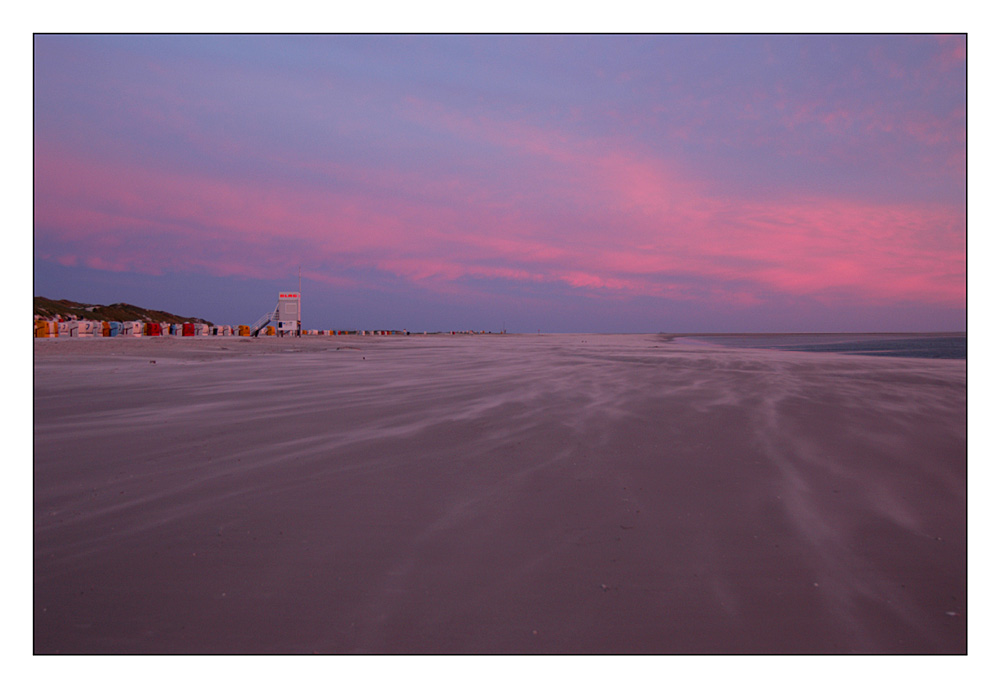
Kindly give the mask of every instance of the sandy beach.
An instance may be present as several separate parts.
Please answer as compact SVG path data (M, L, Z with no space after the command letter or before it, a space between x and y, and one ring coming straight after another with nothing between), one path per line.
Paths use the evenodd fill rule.
M41 654L363 653L412 654L966 653L967 644L966 362L724 348L658 335L392 336L388 337L45 339L34 340L34 652Z

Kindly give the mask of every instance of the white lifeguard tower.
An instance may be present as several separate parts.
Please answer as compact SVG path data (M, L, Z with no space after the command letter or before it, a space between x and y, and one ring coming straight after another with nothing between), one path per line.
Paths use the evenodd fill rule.
M284 292L279 294L279 301L275 311L276 315L276 331L280 337L287 333L293 333L297 336L301 336L300 292Z
M275 331L278 336L283 336L287 333L301 336L301 306L300 292L280 292L278 304L274 309L263 316L250 328L252 337L257 337L260 331L272 321L275 325Z

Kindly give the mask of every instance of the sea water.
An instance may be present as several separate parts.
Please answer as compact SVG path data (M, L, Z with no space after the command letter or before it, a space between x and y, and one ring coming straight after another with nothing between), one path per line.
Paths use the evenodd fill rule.
M917 334L759 334L737 335L702 335L691 337L696 340L730 347L772 349L811 352L826 352L859 355L946 359L966 359L966 333L921 333Z

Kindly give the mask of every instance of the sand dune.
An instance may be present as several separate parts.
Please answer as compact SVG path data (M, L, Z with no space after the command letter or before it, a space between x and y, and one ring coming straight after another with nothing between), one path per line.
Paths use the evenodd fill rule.
M966 362L716 348L654 335L508 335L492 336L35 340L34 418L35 649L36 653L958 653L966 652Z

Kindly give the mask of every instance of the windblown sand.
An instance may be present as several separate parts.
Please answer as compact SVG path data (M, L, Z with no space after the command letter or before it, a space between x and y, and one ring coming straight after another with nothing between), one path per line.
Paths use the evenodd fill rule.
M966 649L966 362L726 349L652 335L464 336L35 340L34 349L34 645L35 653L562 653L965 653Z

